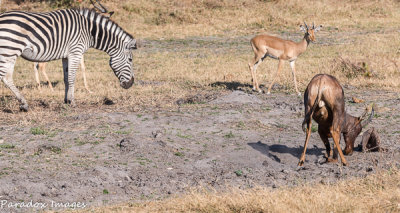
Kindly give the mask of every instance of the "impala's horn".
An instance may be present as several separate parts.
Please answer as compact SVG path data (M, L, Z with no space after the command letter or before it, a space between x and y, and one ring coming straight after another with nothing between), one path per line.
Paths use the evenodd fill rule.
M307 30L309 29L305 21L304 20L304 24Z
M93 2L93 0L90 0L94 7L100 11L102 13L108 13L110 17L115 13L113 11L109 12L98 0L96 0L96 3ZM98 5L95 4L97 3Z

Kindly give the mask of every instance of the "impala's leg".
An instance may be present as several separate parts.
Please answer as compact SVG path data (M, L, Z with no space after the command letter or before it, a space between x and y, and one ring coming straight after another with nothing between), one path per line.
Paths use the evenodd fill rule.
M25 112L28 111L28 105L25 99L20 93L18 89L16 87L13 82L13 75L14 67L16 60L17 56L16 55L14 56L0 59L0 78L11 91L13 92L17 99L20 103L20 110Z
M37 85L37 86L40 91L41 87L39 78L39 74L38 70L39 64L38 62L34 62L34 72L35 78Z
M51 91L55 91L54 90L50 81L47 75L46 70L46 63L39 63L39 68L44 76L46 80L47 81L49 86L51 90Z
M301 96L301 93L298 91L296 78L295 65L295 61L291 61L290 64L292 71L294 81L295 89L296 92L298 96Z
M66 86L65 91L65 100L64 98L65 103L70 104L72 105L70 106L76 106L74 99L74 87L76 75L76 72L78 68L79 64L81 60L82 54L80 55L72 55L67 58L69 59L63 59L64 80L65 86Z
M250 62L248 65L248 66L251 73L252 83L253 88L251 89L255 90L255 83L254 79L255 79L253 68L253 66Z
M80 65L82 72L84 83L85 88L89 93L93 93L93 92L89 90L86 78L86 70L84 62L84 58L83 55L81 60Z
M305 156L307 148L307 147L311 133L311 128L312 120L311 118L307 121L306 121L307 123L306 138L303 151L301 156L299 160L298 166L303 166L303 165L305 161Z
M253 62L251 63L249 63L249 68L251 72L252 77L253 89L255 91L262 92L259 87L257 79L256 70L258 66L263 60L263 54L258 52L255 52L255 56Z
M276 79L279 75L280 71L281 71L282 67L284 61L280 59L279 58L278 68L277 72L274 77L273 80L270 85L268 89L267 95L268 94L270 94L271 89Z

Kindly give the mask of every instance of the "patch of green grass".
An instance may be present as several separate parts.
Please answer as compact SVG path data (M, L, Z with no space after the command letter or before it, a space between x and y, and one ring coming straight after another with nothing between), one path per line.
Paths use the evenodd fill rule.
M242 170L236 170L234 173L238 176L242 176L243 174Z
M267 112L271 110L271 108L269 107L265 107L261 109L264 109L262 110Z
M144 166L145 165L152 162L150 159L142 157L140 157L136 158L136 159L140 165Z
M228 138L233 138L236 136L230 131L228 134L224 135L224 138L230 139Z
M109 191L107 189L103 189L103 194L109 194Z
M190 135L184 135L180 133L178 133L177 136L181 138L188 139L192 138L192 136Z
M129 134L130 132L131 131L123 130L118 130L114 132L117 134Z
M245 128L245 123L242 121L240 121L237 125L238 128Z
M14 149L15 147L15 145L9 144L0 144L0 149Z
M176 156L183 157L184 155L184 153L180 152L175 152L174 155Z
M318 126L317 126L313 124L311 128L311 132L314 133L318 131Z
M43 135L47 134L47 130L43 129L40 127L32 127L30 130L30 132L34 135Z
M87 141L84 141L79 138L75 138L74 140L76 145L80 146L84 145L88 143Z

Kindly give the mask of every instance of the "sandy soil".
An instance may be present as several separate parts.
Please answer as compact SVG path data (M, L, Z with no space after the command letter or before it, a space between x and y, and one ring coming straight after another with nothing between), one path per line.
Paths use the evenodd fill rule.
M346 102L347 111L354 115L361 115L366 105L373 102L377 103L377 114L370 125L376 127L381 137L383 147L388 148L387 152L379 153L364 153L357 151L351 156L346 156L350 166L344 167L338 164L328 164L323 161L324 147L317 133L312 133L311 139L307 152L305 168L298 170L297 163L304 143L305 135L300 128L304 113L302 98L292 95L277 93L270 95L254 93L236 86L234 90L216 90L210 93L196 94L176 101L177 107L169 110L149 109L143 112L102 112L89 114L84 110L76 115L52 122L43 127L42 132L29 126L0 124L0 201L15 202L40 202L48 204L47 209L51 207L52 202L84 202L86 206L110 205L122 202L164 198L187 192L192 188L203 187L211 189L223 190L230 186L243 188L259 186L271 187L290 186L311 182L331 182L350 177L362 177L383 168L388 169L394 166L399 166L400 139L399 116L400 102L399 95L393 92L377 91L363 92L345 86ZM356 104L350 102L352 96L366 100L366 103ZM232 83L220 82L214 85L232 87ZM0 211L15 211L15 209L3 207ZM19 208L19 211L32 211L27 208ZM356 147L361 140L360 135L356 142Z

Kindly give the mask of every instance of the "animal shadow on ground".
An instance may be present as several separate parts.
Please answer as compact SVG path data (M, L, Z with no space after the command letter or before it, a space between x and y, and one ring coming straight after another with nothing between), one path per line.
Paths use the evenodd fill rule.
M243 91L248 90L252 88L252 85L251 85L247 83L243 83L245 84L238 82L234 81L230 82L226 82L216 81L218 82L211 83L210 86L213 87L222 87L228 90L241 90ZM264 87L264 85L260 85L260 87Z
M297 158L299 158L303 149L303 147L297 147L299 148L292 147L288 147L285 145L280 144L268 145L259 141L255 143L248 143L249 146L267 156L273 159L278 162L280 162L281 161L278 156L271 153L271 152L276 153L284 154L288 153ZM323 153L324 149L315 146L312 148L308 148L307 150L307 154L318 156L323 155Z

